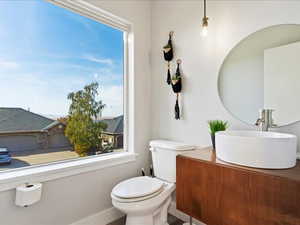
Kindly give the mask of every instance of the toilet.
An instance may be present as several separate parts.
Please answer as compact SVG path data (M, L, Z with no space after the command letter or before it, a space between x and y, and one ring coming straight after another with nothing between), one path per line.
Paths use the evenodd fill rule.
M126 220L126 225L168 225L167 221L168 209L171 202L171 194L175 191L176 177L176 156L184 152L195 150L194 146L176 142L164 140L154 140L150 142L150 149L152 156L153 168L155 177L141 176L125 180L115 186L111 193L112 202L113 206L127 215Z

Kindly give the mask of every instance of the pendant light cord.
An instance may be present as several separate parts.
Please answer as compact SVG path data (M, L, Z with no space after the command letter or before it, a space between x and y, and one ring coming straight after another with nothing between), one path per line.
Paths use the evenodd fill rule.
M204 18L206 18L206 0L204 0Z

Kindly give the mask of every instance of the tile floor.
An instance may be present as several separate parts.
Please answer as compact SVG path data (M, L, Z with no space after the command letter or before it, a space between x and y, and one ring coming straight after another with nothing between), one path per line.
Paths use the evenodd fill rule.
M169 225L182 225L183 223L182 221L171 215L168 216L168 221ZM125 219L126 221L125 217L122 218L116 221L109 224L107 225L125 225Z

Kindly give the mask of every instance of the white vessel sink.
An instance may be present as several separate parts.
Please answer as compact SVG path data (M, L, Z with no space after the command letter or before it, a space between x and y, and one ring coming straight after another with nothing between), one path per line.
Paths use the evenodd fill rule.
M273 132L251 131L225 131L216 133L216 156L221 160L227 162L250 167L269 169L281 169L294 167L296 165L297 143L297 138L295 135Z

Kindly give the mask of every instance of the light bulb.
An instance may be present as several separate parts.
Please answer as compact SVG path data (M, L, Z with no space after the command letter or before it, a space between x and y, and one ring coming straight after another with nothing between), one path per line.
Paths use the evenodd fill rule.
M202 20L202 34L203 36L207 36L208 32L208 22L209 18L205 16L204 16Z
M202 29L202 36L207 36L208 32L208 27L207 26L203 26Z

